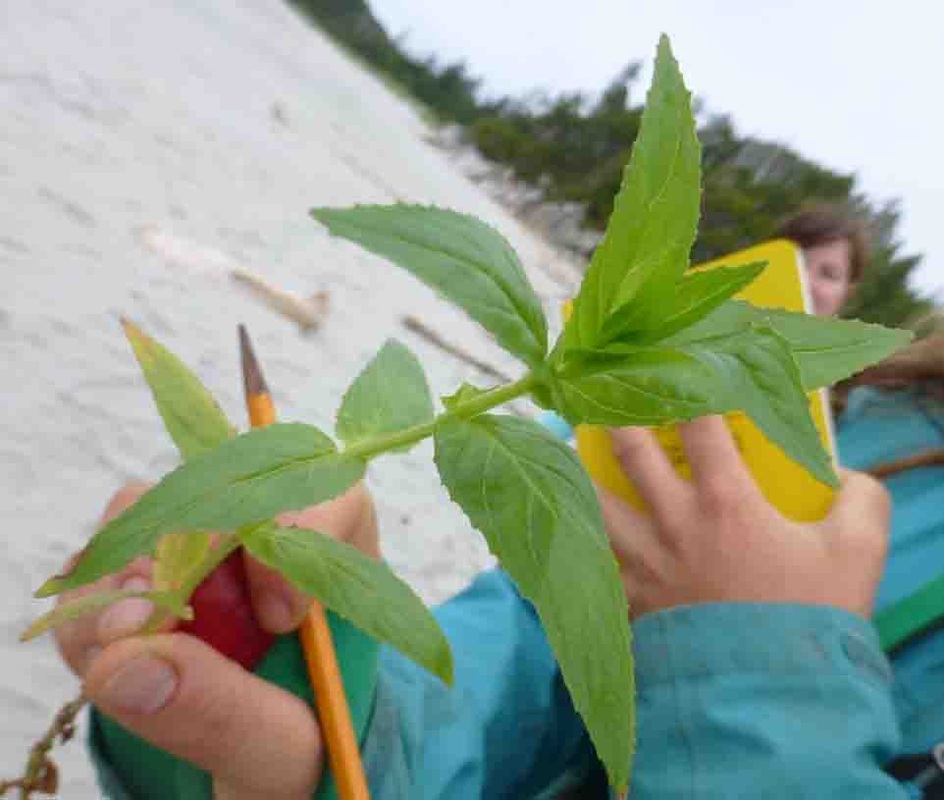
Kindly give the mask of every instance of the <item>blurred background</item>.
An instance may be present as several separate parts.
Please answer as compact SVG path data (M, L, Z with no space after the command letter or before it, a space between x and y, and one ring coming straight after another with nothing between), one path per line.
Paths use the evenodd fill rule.
M405 273L329 235L306 215L311 206L400 201L432 203L476 214L498 227L516 247L552 321L576 287L604 223L638 127L657 36L666 31L697 100L704 153L704 209L696 261L768 238L784 215L811 201L847 202L870 226L873 244L872 271L847 314L926 329L939 324L944 274L933 195L943 171L935 158L938 76L944 74L936 6L924 2L752 4L742 2L630 4L585 0L579 7L526 1L429 4L420 0L181 0L78 3L65 0L0 0L0 391L0 497L6 522L0 573L0 778L18 774L26 750L79 685L57 659L50 639L19 645L16 636L47 607L30 593L88 538L109 494L127 480L155 480L177 459L119 327L119 316L129 317L195 368L236 425L245 426L235 324L248 324L282 418L304 420L330 431L342 391L387 338L395 336L419 355L435 395L451 393L463 379L482 384L516 375L520 368L471 322ZM369 480L378 501L385 557L429 602L443 600L491 562L485 546L440 488L427 447L372 465ZM64 798L99 797L81 744L61 750Z

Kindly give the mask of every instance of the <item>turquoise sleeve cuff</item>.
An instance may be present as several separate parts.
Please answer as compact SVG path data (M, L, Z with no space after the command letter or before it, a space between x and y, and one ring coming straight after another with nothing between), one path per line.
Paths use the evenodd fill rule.
M868 621L859 616L834 607L795 604L714 603L694 606L681 606L642 616L633 623L637 686L641 690L665 681L676 681L706 676L759 673L767 676L832 674L837 672L871 682L885 691L892 680L890 665L882 653L876 631Z
M212 800L212 783L208 774L144 741L92 708L89 735L92 758L105 796L111 800ZM355 730L360 742L364 741L370 723L377 682L378 646L375 641L341 618L328 611L328 618ZM314 707L314 695L309 682L303 651L297 635L279 637L256 669L255 674L297 695ZM336 800L337 794L333 779L327 769L315 795L315 800Z
M890 692L892 674L871 624L856 615L826 606L732 603L673 608L641 617L634 625L637 693L637 753L631 786L635 800L687 800L691 798L761 797L772 800L854 797L858 800L902 800L908 792L881 769L899 751L900 733Z

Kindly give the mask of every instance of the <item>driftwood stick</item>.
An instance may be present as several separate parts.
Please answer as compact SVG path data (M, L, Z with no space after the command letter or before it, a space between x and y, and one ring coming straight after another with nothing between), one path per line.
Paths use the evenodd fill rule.
M938 448L896 460L882 463L868 470L867 473L877 478L884 478L911 469L932 466L944 466L944 448Z
M309 298L303 298L295 294L276 287L257 275L243 268L236 268L231 272L233 279L247 286L274 310L292 320L304 331L310 331L318 328L327 312L328 300L327 292L322 291Z
M506 383L510 383L512 379L494 367L470 354L466 351L444 340L440 335L414 316L407 315L402 318L402 322L406 328L417 334L435 346L456 358L472 366L484 374Z

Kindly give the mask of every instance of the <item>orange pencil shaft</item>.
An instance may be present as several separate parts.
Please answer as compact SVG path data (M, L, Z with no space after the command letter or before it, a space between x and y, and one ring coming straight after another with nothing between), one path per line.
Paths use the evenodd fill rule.
M369 800L370 796L336 655L325 610L319 602L314 602L299 631L299 635L304 652L310 681L313 688L321 732L325 740L329 764L341 800ZM263 427L275 422L275 408L269 393L249 393L246 398L250 421L253 428Z

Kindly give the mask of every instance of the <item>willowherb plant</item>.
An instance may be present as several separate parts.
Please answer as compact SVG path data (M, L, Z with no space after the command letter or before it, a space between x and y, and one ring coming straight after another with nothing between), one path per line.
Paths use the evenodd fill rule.
M763 271L763 263L687 273L700 205L700 153L690 99L666 38L662 38L640 131L605 236L593 256L563 333L551 349L541 305L509 243L476 218L437 208L402 205L313 210L312 216L332 232L398 264L462 308L525 365L518 381L485 389L464 385L436 412L421 365L401 343L388 342L348 389L338 410L335 439L308 424L286 423L236 435L210 395L176 358L131 325L128 334L183 463L121 515L98 531L70 570L49 579L36 594L44 598L97 581L143 553L157 557L155 590L140 593L169 614L186 617L192 590L240 545L376 639L390 644L449 683L453 666L447 641L421 600L385 566L322 534L305 535L272 522L276 514L334 498L362 478L371 459L433 437L440 479L539 614L573 700L615 788L626 788L631 768L634 718L633 675L627 605L592 484L575 453L534 421L492 412L510 400L527 395L575 424L657 425L742 409L771 440L825 484L837 481L810 416L806 393L844 378L907 343L909 334L872 325L759 309L730 298ZM129 594L120 592L83 597L43 617L26 634L30 636ZM207 531L223 532L212 547Z

